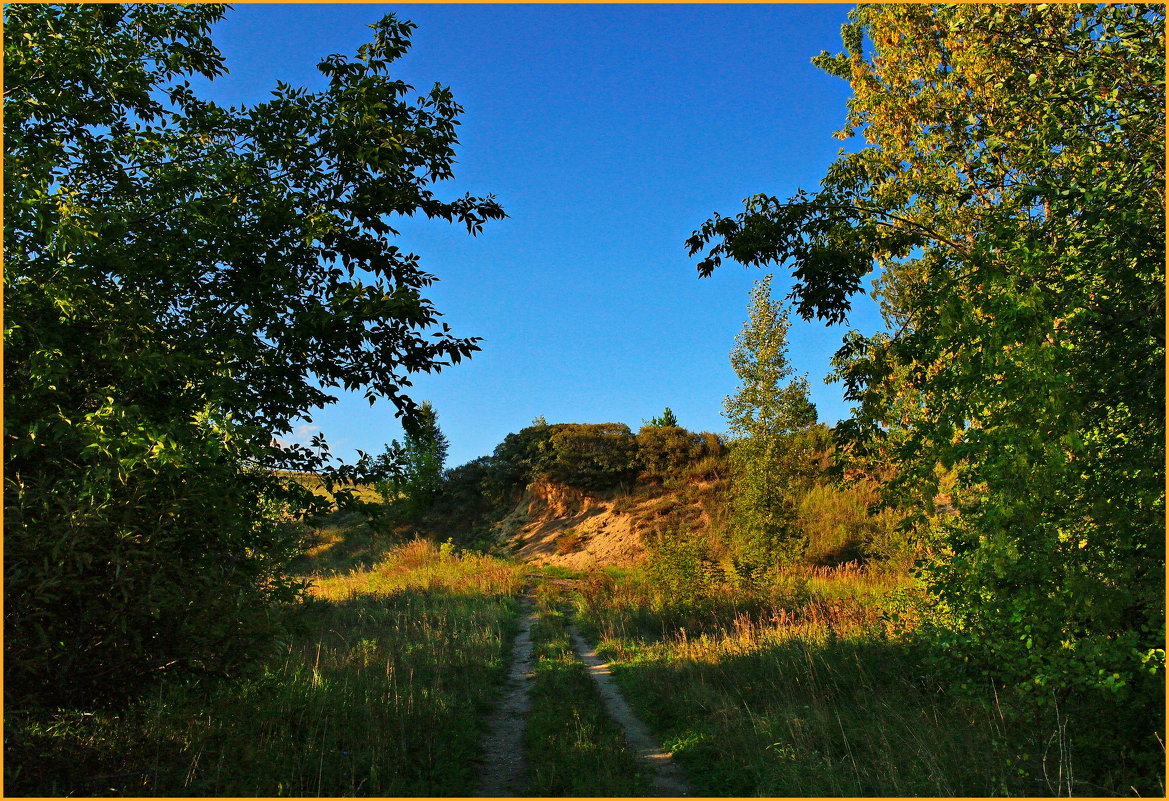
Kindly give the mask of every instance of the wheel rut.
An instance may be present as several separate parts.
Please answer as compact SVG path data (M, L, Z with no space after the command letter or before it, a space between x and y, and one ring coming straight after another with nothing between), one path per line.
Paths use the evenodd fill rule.
M589 674L595 683L608 714L624 731L631 750L651 768L653 773L652 785L655 797L684 797L692 794L684 772L653 736L646 725L631 709L614 681L609 665L600 658L571 622L567 627L574 650L588 668Z
M533 648L531 640L531 629L534 622L534 602L530 593L522 599L520 627L512 646L511 664L507 676L503 695L496 709L488 719L488 729L481 743L484 758L476 793L476 797L514 797L523 790L527 775L527 767L523 740L530 704L530 690L533 677Z
M533 594L529 591L522 600L520 626L512 647L511 663L500 701L488 720L488 727L481 743L484 759L475 797L515 797L524 791L528 776L524 737L530 706L530 691L534 674L533 648L531 630L535 619ZM596 686L606 712L624 731L630 750L642 760L652 774L653 797L684 797L692 795L684 771L661 746L629 706L615 682L608 664L598 656L572 623L566 627L575 652L585 665ZM573 580L551 579L556 584L566 584Z

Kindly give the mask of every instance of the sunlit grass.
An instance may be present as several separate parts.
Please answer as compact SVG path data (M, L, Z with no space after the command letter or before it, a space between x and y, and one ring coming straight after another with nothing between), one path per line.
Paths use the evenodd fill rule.
M1027 750L1011 750L1001 707L950 697L922 671L911 648L900 638L902 625L882 616L880 598L913 587L910 579L847 566L803 570L807 590L773 604L710 600L685 614L653 598L653 586L635 576L618 579L595 576L583 583L577 609L636 709L689 772L699 794L718 796L924 796L1041 794Z
M483 713L494 694L505 666L522 573L520 566L480 556L460 556L420 540L389 550L386 558L370 567L317 577L301 617L305 633L290 638L252 675L231 681L207 677L168 680L150 697L133 709L88 715L58 714L55 720L39 721L22 732L22 775L8 771L6 793L224 796L465 795L473 790Z

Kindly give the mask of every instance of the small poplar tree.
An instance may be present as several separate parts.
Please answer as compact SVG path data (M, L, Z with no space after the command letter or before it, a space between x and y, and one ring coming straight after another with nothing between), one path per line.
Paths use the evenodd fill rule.
M429 509L442 487L443 473L449 442L438 425L437 414L429 400L420 403L415 415L404 420L405 435L402 442L393 441L381 458L385 468L389 469L390 477L377 485L379 492L387 503L394 503L408 517L417 517Z
M752 288L749 316L731 354L731 363L741 382L736 392L724 401L724 416L728 422L733 470L731 542L735 573L738 579L757 584L775 569L797 557L802 547L802 538L796 523L795 498L802 466L806 461L807 438L797 436L816 422L816 409L809 399L807 378L796 374L787 357L788 316L786 306L771 299L770 274Z

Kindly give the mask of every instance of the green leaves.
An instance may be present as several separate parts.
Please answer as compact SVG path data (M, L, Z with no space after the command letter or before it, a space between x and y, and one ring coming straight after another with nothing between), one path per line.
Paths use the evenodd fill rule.
M19 692L96 698L111 684L132 689L157 668L236 665L264 641L271 603L296 594L281 572L297 541L282 520L314 509L310 495L272 469L324 470L328 447L280 444L294 423L334 400L330 388L361 389L371 401L388 398L400 415L417 409L402 392L413 372L441 370L478 350L477 339L454 336L423 292L436 278L393 242L392 216L418 213L466 225L471 234L504 213L492 197L442 200L432 186L452 175L459 107L441 86L409 103L410 87L390 75L392 62L408 49L412 24L387 16L355 58L331 56L321 63L330 88L316 93L279 84L266 102L228 109L198 98L184 78L223 74L225 63L207 35L226 7L163 5L16 5L5 8L5 462L8 553L15 625L8 637L10 678ZM158 613L146 619L127 608L136 597ZM332 481L353 478L353 469L327 469ZM44 558L49 548L79 561Z
M734 470L732 493L732 544L741 568L762 582L771 570L793 560L802 546L795 519L795 503L809 460L809 439L800 436L816 422L816 412L808 397L807 379L796 375L787 357L788 309L772 300L769 275L753 287L748 318L731 354L731 363L741 382L736 392L724 401L724 412L728 425L731 463Z
M816 63L852 84L846 132L863 131L868 146L832 164L819 192L781 200L756 195L734 219L713 214L686 243L704 276L727 258L746 264L788 264L797 279L792 295L802 316L842 321L865 276L880 267L874 290L890 333L848 336L833 365L857 411L837 429L860 466L895 474L887 493L916 503L926 535L938 542L937 559L922 569L940 609L930 634L966 668L1039 693L1143 692L1147 709L1161 709L1140 655L1160 648L1164 614L1164 11L1162 6L1051 6L861 6L853 13L842 56L820 55ZM934 514L938 464L957 470L954 500L960 514L942 519ZM1143 717L1144 733L1158 728L1152 717Z

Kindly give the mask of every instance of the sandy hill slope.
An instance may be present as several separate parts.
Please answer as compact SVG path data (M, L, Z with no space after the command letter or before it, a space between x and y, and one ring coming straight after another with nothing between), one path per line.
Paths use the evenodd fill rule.
M518 503L496 527L502 540L511 546L518 557L536 564L552 564L579 569L595 565L628 565L640 560L645 552L645 539L661 526L682 526L694 529L710 525L710 509L714 507L722 481L702 481L671 488L650 484L637 484L631 488L590 492L541 479L529 485Z

